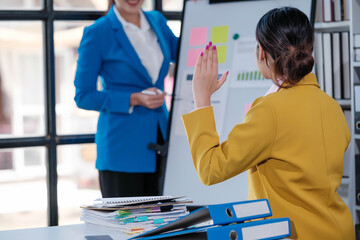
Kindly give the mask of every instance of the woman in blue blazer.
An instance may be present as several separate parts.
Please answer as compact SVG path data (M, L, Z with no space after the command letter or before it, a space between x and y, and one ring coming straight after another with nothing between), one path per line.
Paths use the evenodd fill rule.
M79 56L74 84L76 88L75 100L78 107L82 109L100 111L95 139L97 146L97 154L96 167L99 171L100 186L103 197L145 195L157 194L151 188L156 189L157 180L153 180L156 169L156 152L147 148L149 143L155 143L159 137L165 139L168 121L168 112L164 103L164 79L168 72L170 62L175 60L177 49L177 39L167 25L167 19L158 11L143 12L140 8L144 0L115 0L107 14L99 19L93 24L85 28L78 52ZM142 61L131 42L119 17L119 14L139 27L145 19L155 35L163 56L163 60L158 74L158 78L154 81ZM102 90L97 90L97 82L99 75L102 83ZM142 94L143 90L153 91L154 96Z

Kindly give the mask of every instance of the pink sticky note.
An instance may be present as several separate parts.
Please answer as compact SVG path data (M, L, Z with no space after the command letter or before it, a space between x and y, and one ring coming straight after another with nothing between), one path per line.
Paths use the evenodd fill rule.
M187 67L194 67L196 64L196 62L199 56L203 50L203 49L199 48L201 49L190 49L188 52L187 63Z
M250 104L246 104L245 107L245 116L250 109L251 109L252 103L248 103Z
M203 45L205 45L207 42L207 36L208 28L206 27L203 27L199 28L192 28L190 32L190 46Z

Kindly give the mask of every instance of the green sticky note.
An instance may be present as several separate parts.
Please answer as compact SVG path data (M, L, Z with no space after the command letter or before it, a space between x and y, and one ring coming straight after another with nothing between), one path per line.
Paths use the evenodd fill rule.
M131 218L123 220L123 222L124 224L131 223L135 222L136 220L135 216L134 218Z
M217 26L212 28L211 39L212 43L215 44L222 43L226 43L228 40L228 33L229 27L227 26Z
M118 212L118 218L123 218L131 215L132 213L128 211L124 211L120 210Z
M219 63L225 63L226 61L227 50L227 46L217 46L218 62Z

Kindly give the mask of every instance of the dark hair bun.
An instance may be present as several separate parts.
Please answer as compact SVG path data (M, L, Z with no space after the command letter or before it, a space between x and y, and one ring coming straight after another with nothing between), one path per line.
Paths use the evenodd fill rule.
M312 71L314 64L314 59L312 55L312 52L308 50L310 48L299 49L291 46L288 51L284 52L276 61L283 75L287 76L288 80L291 84L295 84L301 80L301 79Z
M270 60L266 57L271 57L274 62L273 66L271 66L272 72L277 78L285 77L288 82L292 85L294 85L311 72L314 64L314 59L312 56L314 36L314 31L306 15L298 9L289 7L284 7L282 8L275 8L266 13L259 21L256 30L256 39L264 50L269 55L265 55L266 61Z

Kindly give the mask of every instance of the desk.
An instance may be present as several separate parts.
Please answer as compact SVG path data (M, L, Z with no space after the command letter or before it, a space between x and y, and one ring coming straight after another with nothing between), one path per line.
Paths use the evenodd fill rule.
M71 225L51 227L24 229L14 230L0 231L0 240L19 240L23 239L30 240L85 240L85 236L98 235L108 235L114 240L124 240L130 238L131 236L124 233L119 230L115 230L111 228L103 227L97 225L87 224L79 224L75 225Z
M49 227L24 229L14 230L0 231L0 240L15 240L19 239L38 240L85 240L84 236L95 235L108 235L115 240L122 240L130 238L133 235L128 235L120 231L111 228L103 227L97 225L87 224L78 224L74 225L70 225Z

